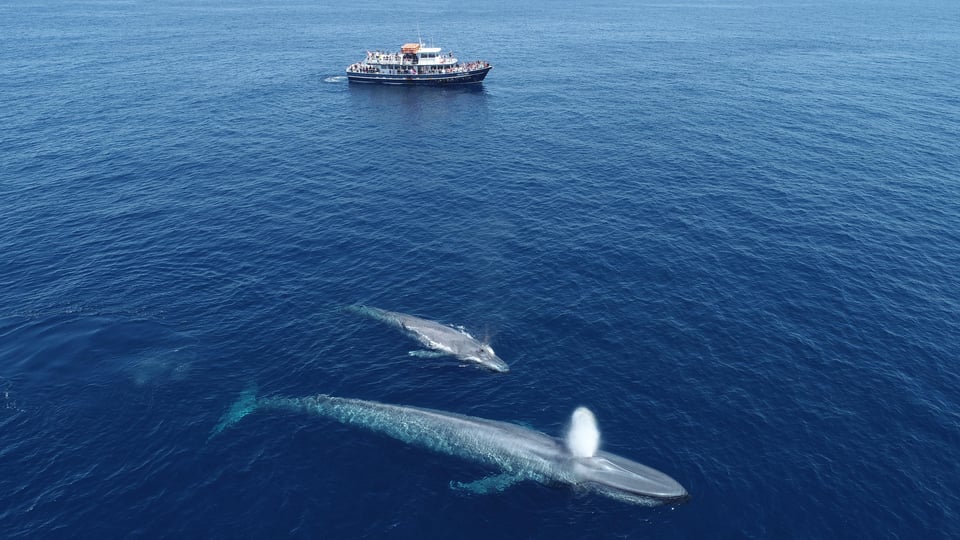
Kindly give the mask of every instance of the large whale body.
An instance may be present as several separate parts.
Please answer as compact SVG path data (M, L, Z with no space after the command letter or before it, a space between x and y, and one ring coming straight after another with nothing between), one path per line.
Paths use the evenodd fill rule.
M479 341L464 330L433 321L398 312L393 312L369 306L349 306L348 310L394 326L402 330L426 347L440 354L451 355L463 361L478 364L493 371L502 372L510 371L508 365L496 355L490 345Z
M608 452L598 451L599 435L593 415L588 409L582 407L575 410L565 441L514 424L428 409L322 395L301 398L255 397L249 393L235 403L214 430L214 436L255 410L269 409L308 413L331 419L341 423L381 433L409 444L443 454L456 456L486 465L499 472L493 476L467 483L451 482L451 488L479 493L499 492L517 482L530 480L546 484L564 484L627 502L649 506L687 501L688 493L678 482L660 471Z

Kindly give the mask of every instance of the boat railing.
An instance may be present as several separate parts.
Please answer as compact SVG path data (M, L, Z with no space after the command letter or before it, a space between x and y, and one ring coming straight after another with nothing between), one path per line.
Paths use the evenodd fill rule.
M459 73L465 73L489 68L490 64L485 61L479 60L473 62L454 64L438 64L434 65L405 63L397 64L382 64L363 62L353 64L346 70L351 73L364 73L398 75L429 75ZM388 67L392 65L401 67Z
M368 51L364 63L370 64L387 65L393 64L408 65L454 65L458 64L458 59L453 56L452 52L434 57L424 58L419 58L413 55L400 53L389 53L378 51Z

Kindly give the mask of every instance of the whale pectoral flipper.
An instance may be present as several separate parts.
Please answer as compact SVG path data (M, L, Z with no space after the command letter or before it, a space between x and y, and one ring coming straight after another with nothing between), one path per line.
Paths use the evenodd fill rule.
M489 476L475 481L466 483L455 481L450 481L450 488L457 491L465 491L476 494L487 494L501 492L513 485L526 479L524 476L514 473L501 473L503 474Z
M436 358L446 356L450 354L445 352L440 351L420 350L415 350L413 351L409 351L407 355L423 358Z

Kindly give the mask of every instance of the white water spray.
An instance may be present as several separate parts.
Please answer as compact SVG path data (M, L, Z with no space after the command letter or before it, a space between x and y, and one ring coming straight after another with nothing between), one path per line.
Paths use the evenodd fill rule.
M594 456L599 447L600 439L600 435L595 416L588 408L580 406L572 414L566 437L566 444L571 453L576 457L584 458Z

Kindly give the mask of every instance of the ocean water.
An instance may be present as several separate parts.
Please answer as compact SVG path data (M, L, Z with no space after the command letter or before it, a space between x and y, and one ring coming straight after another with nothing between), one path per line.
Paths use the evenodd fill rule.
M0 538L960 538L960 96L960 4L949 1L731 1L459 2L35 1L0 3L0 527ZM524 483L494 495L468 495L448 486L492 473L483 467L314 417L258 411L215 438L210 432L238 395L250 387L266 397L327 394L426 407L514 422L559 436L575 406L588 405L598 418L604 448L661 470L683 483L693 497L687 504L646 509L561 487ZM395 49L419 34L426 41L496 66L481 86L468 88L381 88L348 85L342 70L372 49ZM411 357L416 344L383 325L343 312L353 304L367 304L463 326L489 341L512 370L503 376L460 365L454 359Z

